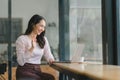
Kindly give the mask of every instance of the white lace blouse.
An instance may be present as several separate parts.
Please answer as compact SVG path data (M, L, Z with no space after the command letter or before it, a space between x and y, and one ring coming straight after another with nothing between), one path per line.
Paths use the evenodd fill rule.
M51 52L49 44L47 39L45 36L45 45L43 49L40 48L38 44L38 42L36 45L32 53L28 50L30 49L32 45L31 44L31 39L26 35L22 35L19 37L18 38L16 41L16 48L17 60L18 64L22 66L26 63L39 64L41 64L41 59L43 55L48 62L51 58L52 59L54 60L54 58Z

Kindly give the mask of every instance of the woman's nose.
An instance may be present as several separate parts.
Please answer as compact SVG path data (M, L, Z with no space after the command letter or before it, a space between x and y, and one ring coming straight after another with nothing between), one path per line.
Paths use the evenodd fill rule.
M45 28L43 27L41 29L43 32Z

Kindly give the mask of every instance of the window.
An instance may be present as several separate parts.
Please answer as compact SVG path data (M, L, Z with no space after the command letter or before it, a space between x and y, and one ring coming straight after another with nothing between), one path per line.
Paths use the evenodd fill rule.
M79 61L80 57L84 57L85 59L85 61L91 61L98 62L102 63L102 31L101 14L101 0L70 0L70 23L69 21L70 25L70 50L71 60L75 61Z

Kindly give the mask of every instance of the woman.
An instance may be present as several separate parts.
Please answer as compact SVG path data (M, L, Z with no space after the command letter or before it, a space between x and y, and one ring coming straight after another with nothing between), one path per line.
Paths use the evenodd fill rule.
M27 29L24 35L21 35L16 41L16 46L17 60L18 64L19 64L16 71L16 80L54 80L54 77L50 74L41 72L40 65L42 56L44 56L47 61L51 64L54 60L54 58L52 54L51 53L50 47L47 39L44 35L45 35L45 29L46 23L44 18L43 17L36 14L37 15L33 15L29 21Z

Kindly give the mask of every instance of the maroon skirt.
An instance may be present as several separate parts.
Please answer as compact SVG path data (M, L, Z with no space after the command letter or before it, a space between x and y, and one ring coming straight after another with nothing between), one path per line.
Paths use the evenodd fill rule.
M39 64L35 64L25 63L24 66L18 66L16 70L16 80L55 80L54 76L50 74L42 72L41 73L40 65Z

